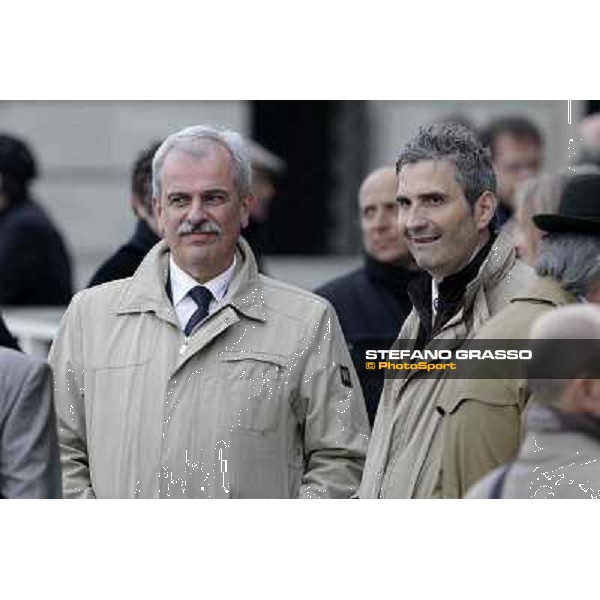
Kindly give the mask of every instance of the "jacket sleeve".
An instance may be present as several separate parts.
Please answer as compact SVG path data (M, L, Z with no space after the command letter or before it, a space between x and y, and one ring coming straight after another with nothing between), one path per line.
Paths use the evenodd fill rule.
M14 368L9 376L16 383L14 398L5 414L0 432L0 497L24 499L29 498L61 498L60 466L54 409L52 399L52 381L50 367L45 362L31 361L27 357L27 365L21 378L21 368ZM25 361L26 357L19 355L19 361Z
M497 467L513 459L519 448L521 433L521 412L516 394L506 393L501 382L494 380L487 380L481 394L471 394L460 402L455 410L444 417L444 424L442 462L442 498L462 498L473 485L485 475Z
M63 318L56 338L50 350L49 360L54 372L55 390L55 400L58 424L63 483L63 493L65 498L95 498L90 476L88 450L87 448L83 353L81 319L79 311L81 293L74 297Z
M304 428L304 457L305 469L300 490L300 498L348 498L356 494L361 478L365 460L369 433L369 427L361 388L344 340L338 320L332 308L328 305L309 338L304 371L301 376L300 394L306 408Z

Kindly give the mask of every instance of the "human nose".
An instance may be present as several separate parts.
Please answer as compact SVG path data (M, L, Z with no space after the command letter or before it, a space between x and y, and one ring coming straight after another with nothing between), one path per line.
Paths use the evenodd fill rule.
M426 226L426 216L420 206L412 205L403 211L399 211L399 223L401 231L412 231L421 229Z
M187 220L193 223L197 223L203 220L206 215L205 210L205 206L200 198L194 198L190 204L189 209L187 215Z
M387 229L389 226L389 219L386 214L385 210L379 209L375 212L371 224L372 228L379 231Z

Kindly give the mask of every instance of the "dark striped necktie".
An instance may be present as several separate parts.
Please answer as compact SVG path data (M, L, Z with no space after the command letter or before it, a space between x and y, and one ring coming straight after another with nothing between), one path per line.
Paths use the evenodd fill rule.
M210 302L213 298L211 291L205 287L199 285L191 289L187 294L194 300L198 307L197 309L190 318L184 330L186 336L190 335L198 323L204 319L208 315Z

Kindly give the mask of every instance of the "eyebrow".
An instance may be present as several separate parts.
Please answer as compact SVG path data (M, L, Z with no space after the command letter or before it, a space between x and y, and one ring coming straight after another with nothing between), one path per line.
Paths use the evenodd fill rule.
M434 191L421 194L417 195L417 199L422 200L428 200L436 198L448 198L448 194L441 192ZM399 194L396 198L396 202L407 200L411 201L412 199L407 196Z

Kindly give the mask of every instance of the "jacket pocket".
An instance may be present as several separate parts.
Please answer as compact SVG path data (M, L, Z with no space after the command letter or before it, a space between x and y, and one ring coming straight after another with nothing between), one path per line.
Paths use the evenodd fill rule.
M284 375L288 364L284 357L261 352L251 352L224 352L220 354L219 378L221 389L221 396L219 420L220 426L235 429L242 429L260 432L273 431L278 428L282 417L282 410L286 402Z

